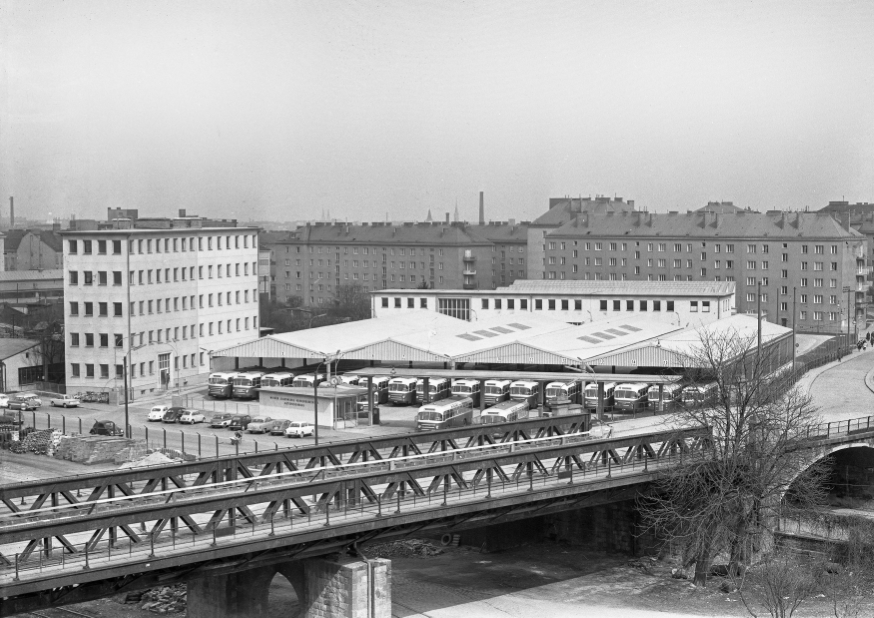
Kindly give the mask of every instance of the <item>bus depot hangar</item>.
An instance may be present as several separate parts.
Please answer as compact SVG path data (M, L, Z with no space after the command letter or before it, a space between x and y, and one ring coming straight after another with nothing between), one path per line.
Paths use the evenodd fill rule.
M418 405L430 403L431 382L469 380L478 385L477 418L487 408L486 380L528 381L539 400L531 405L545 410L547 384L554 382L574 383L574 393L597 388L597 404L591 406L601 419L605 409L605 385L635 383L658 389L657 407L664 406L663 389L677 382L682 371L689 369L704 336L738 335L756 349L758 316L734 314L734 282L689 282L521 281L503 290L470 293L451 290L384 290L372 292L375 318L272 335L212 352L212 372L258 368L288 374L323 374L326 380L320 384L265 386L260 387L261 413L274 418L312 422L318 405L317 425L339 429L360 424L378 423L378 405L387 403L383 385L388 378L409 378L413 404L417 399L415 382L419 381ZM792 361L795 344L792 329L761 320L762 348L775 370ZM355 384L345 384L343 375L356 375Z

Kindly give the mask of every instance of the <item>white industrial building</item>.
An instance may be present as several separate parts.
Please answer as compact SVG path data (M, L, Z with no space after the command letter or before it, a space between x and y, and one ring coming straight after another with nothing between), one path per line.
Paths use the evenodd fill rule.
M578 324L623 316L642 316L683 326L696 326L721 319L735 314L735 283L726 281L653 282L566 280L518 280L511 285L491 290L452 290L396 289L380 290L372 293L372 316L388 317L411 311L426 310L469 321L478 321L495 317L533 314L540 314Z
M210 351L258 337L258 231L253 228L218 227L92 230L63 232L67 387L69 391L122 389L125 357L129 364L129 382L136 395L189 382L208 372Z

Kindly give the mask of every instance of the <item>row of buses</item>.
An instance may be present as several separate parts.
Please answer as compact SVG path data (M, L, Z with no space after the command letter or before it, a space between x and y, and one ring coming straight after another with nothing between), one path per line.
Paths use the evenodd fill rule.
M543 400L548 406L562 401L580 405L588 410L596 410L598 406L598 383L590 382L581 390L581 380L556 381L545 384L545 397L541 392L541 383L529 380L487 379L481 385L480 380L461 378L451 380L443 377L429 378L427 403L425 396L425 380L417 377L393 377L385 375L372 377L374 404L413 405L431 405L444 400L451 405L462 399L469 399L471 408L492 407L505 402L512 402L497 410L512 409L507 415L517 414L515 406L520 402L525 402L529 409L537 407ZM322 373L295 374L291 371L268 372L260 371L243 371L239 372L214 372L209 377L208 394L215 398L256 399L261 388L286 386L309 388L326 381L326 375ZM660 386L643 383L603 383L603 410L630 413L658 406ZM700 405L712 401L716 395L716 383L696 385L675 382L661 385L661 401L663 409L678 405ZM344 384L365 386L368 379L349 373L338 376ZM366 409L368 396L362 395L359 407Z

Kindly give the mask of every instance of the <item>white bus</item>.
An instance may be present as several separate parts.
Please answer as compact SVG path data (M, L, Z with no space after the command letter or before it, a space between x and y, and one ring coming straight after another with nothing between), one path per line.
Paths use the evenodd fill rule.
M215 398L228 398L232 397L233 379L240 373L235 371L233 372L215 372L210 374L208 382L208 395Z
M510 395L510 388L511 380L506 380L490 379L485 381L485 388L484 397L486 405L492 405L509 399Z
M240 373L233 378L232 397L242 399L257 399L261 384L261 380L265 373L260 371L249 371Z
M429 403L435 401L447 398L451 395L451 386L449 378L429 378L428 399ZM416 386L418 401L425 402L424 385L424 379L418 379Z
M274 387L291 386L294 380L294 374L290 372L279 372L268 374L262 377L261 382L261 387Z
M593 382L586 385L584 392L584 405L585 409L597 410L598 402L598 383ZM603 383L603 401L605 410L611 410L614 405L614 393L616 386L615 382Z
M480 417L480 422L484 424L492 424L522 420L529 418L529 407L526 400L508 400L499 403L483 411Z
M326 378L325 374L320 373L318 374L301 374L295 377L292 383L292 387L307 388L314 388L317 382L319 384L325 382Z
M474 403L472 397L458 397L454 396L434 403L430 403L420 407L416 418L418 431L435 430L458 426L470 425L472 421Z
M577 381L569 381L565 382L552 382L547 384L546 389L546 399L548 404L552 404L561 401L568 401L576 403L577 398L580 391L580 383Z
M416 386L417 378L413 377L394 377L389 382L389 399L392 404L397 405L410 405L416 403Z
M648 393L649 385L645 383L622 383L617 386L614 391L614 396L615 406L618 410L634 412L645 409L648 401Z
M661 385L662 389L662 395L661 400L665 409L675 404L679 399L683 386L679 383L675 382ZM653 385L649 387L647 398L649 407L653 408L657 408L659 403L659 389L660 385Z
M470 379L455 379L452 383L451 392L453 397L470 397L473 401L473 406L478 406L480 401L480 383L478 380Z
M511 383L510 388L510 399L517 401L527 401L529 408L535 408L539 405L540 385L537 381L518 380Z
M683 405L687 407L697 407L706 405L713 402L716 398L718 393L718 386L716 382L711 382L699 385L688 385L682 390L680 399Z

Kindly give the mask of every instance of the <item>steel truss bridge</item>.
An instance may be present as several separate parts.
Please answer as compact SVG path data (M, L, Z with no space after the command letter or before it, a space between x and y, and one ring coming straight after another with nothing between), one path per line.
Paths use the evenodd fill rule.
M336 443L168 465L100 473L8 485L0 488L0 587L0 617L41 608L80 602L117 593L231 572L338 551L369 541L424 531L471 528L563 511L635 497L643 484L686 457L701 456L711 445L708 428L652 427L624 435L597 437L583 431L588 415L573 415ZM813 448L874 438L871 418L813 428L810 437Z

